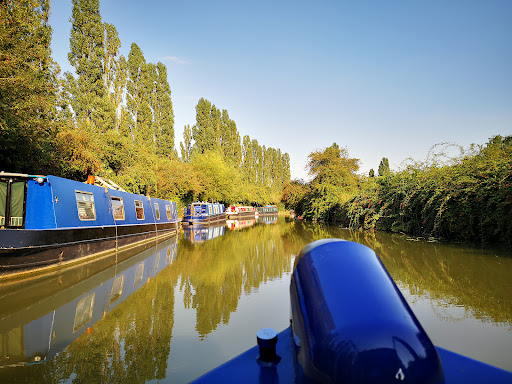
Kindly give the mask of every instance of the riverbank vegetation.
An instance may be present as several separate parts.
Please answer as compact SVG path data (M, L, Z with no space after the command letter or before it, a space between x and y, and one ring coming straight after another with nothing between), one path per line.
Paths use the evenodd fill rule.
M262 205L279 202L283 183L290 179L290 161L288 153L263 145L248 136L241 137L235 122L230 118L227 110L221 110L209 101L201 98L196 107L196 124L186 126L179 156L175 144L174 115L167 69L164 63L147 63L141 48L132 42L127 58L120 53L121 41L115 26L102 20L99 0L73 0L71 24L69 61L75 72L60 74L59 66L51 58L51 28L49 24L50 4L49 0L15 0L0 3L0 18L5 21L0 24L0 162L3 171L36 174L51 174L82 181L90 174L109 178L130 192L177 200L181 204L201 200Z
M495 136L484 145L474 146L460 155L443 162L439 161L439 156L433 156L429 162L421 163L411 162L400 171L392 172L385 165L387 161L382 161L378 177L364 177L357 174L359 160L349 157L347 150L334 145L322 151L316 151L309 155L308 167L312 180L308 182L294 180L284 186L283 197L286 207L307 219L334 222L346 227L407 233L428 238L432 237L485 243L496 242L511 244L512 240L512 136Z

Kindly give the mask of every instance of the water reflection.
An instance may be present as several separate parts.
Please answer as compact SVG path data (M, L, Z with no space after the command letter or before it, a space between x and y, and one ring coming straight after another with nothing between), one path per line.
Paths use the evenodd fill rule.
M175 260L177 252L177 237L145 250L137 255L85 279L80 278L84 273L79 272L88 266L83 265L36 282L32 289L22 289L24 285L30 285L30 282L18 282L15 287L1 291L0 304L1 311L0 320L0 366L13 366L42 361L52 358L83 334L91 331L91 326L102 319L111 311L130 296L146 282ZM36 295L33 290L53 284L55 289ZM17 301L26 304L22 309L16 304Z
M200 225L187 226L183 227L183 230L185 239L193 243L199 244L200 243L211 240L220 236L224 235L225 231L225 226L221 225L213 226L214 225L206 226L199 224Z
M186 243L181 247L176 267L181 273L181 284L180 289L184 291L184 307L196 309L196 330L202 339L222 324L227 324L232 313L236 311L239 300L243 292L248 293L257 288L263 283L271 279L281 278L285 272L290 272L290 254L284 251L282 243L282 227L258 225L247 231L226 233L220 242L215 241L205 243L200 247L194 247ZM244 225L245 221L239 221L240 225ZM253 219L250 225L254 225Z
M462 346L454 337L454 329L462 331L465 342L478 334L488 340L498 340L487 351L485 356L472 356L507 369L512 369L507 341L512 341L512 258L495 257L495 253L468 247L408 240L406 236L351 231L331 226L293 221L279 217L276 225L266 225L266 219L241 230L228 231L223 227L190 227L178 247L175 239L127 259L110 269L91 266L73 273L74 284L65 274L40 283L0 288L0 362L11 367L0 369L0 382L24 381L141 382L153 380L179 382L188 382L254 345L256 329L277 323L281 330L288 326L289 312L288 284L294 256L309 242L323 238L336 237L363 243L377 252L434 341L444 339L448 348L470 356L473 351L483 349L477 340ZM44 363L12 368L19 363L35 362L39 359ZM258 303L258 297L265 297L264 304Z
M265 214L267 215L260 215L258 219L257 220L258 223L269 224L276 224L278 220L278 215L271 215Z
M241 230L252 226L255 225L256 221L257 220L254 219L250 220L227 220L226 223L226 227L231 230Z

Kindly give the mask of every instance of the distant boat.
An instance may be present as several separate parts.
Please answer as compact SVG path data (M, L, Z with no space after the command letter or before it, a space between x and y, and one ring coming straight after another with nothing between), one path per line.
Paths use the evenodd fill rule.
M253 221L256 217L257 211L254 207L250 206L230 205L226 210L227 218L233 220L243 220L241 219L249 220L253 219Z
M176 203L170 201L126 192L111 182L101 179L90 178L87 184L54 176L41 176L0 172L0 279L40 269L49 269L106 255L112 252L121 251L148 242L161 241L177 233L179 222ZM94 185L97 180L102 186Z
M183 224L188 225L201 224L205 225L215 223L223 223L226 219L226 213L225 208L223 204L216 203L200 202L195 202L188 205L184 210Z
M278 210L276 206L274 205L267 205L263 207L257 207L257 210L260 216L265 215L276 215L278 214Z

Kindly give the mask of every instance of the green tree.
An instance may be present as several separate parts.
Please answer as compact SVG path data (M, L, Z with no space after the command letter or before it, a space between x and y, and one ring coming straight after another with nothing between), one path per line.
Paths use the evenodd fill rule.
M99 0L72 0L73 5L71 21L72 25L70 40L70 51L67 56L70 63L75 68L76 78L70 73L66 73L67 89L70 95L70 101L78 123L82 124L96 132L102 132L113 126L114 111L112 105L108 100L106 82L111 74L105 65L105 27L101 20L99 5ZM103 71L107 70L108 74Z
M153 78L153 87L150 98L150 104L153 111L153 120L156 149L157 154L167 157L171 157L175 152L174 143L175 138L174 129L174 116L171 98L171 91L167 77L167 69L165 65L159 62L150 73Z
M221 148L225 156L232 164L236 166L240 165L241 161L241 149L240 136L237 130L236 123L229 118L228 110L223 110L221 117L220 142Z
M191 125L185 125L184 130L183 137L184 135L184 142L180 142L180 145L181 157L184 162L190 162L190 158L192 149L192 130L190 126Z
M375 177L375 173L373 169L374 168L370 169L369 173L369 177L371 177L371 178Z
M385 176L389 176L390 174L389 160L385 157L383 157L379 165L378 172L380 177Z
M329 220L329 211L337 205L344 204L357 193L357 188L358 178L356 174L359 168L359 160L354 158L350 158L347 149L341 148L335 143L331 146L321 151L315 151L309 155L308 170L313 179L311 183L312 192L311 209L307 212L308 216L314 219Z
M283 184L289 182L291 178L290 163L290 158L288 153L284 153L282 160L283 162Z
M196 106L196 124L192 127L193 137L198 152L203 153L207 151L215 150L220 147L220 112L212 103L202 97Z
M4 1L0 2L0 163L3 169L9 171L33 173L57 172L57 166L55 145L56 135L55 107L57 102L57 85L56 74L59 70L51 58L50 44L52 31L48 21L49 15L49 1L23 0Z
M112 98L112 102L114 107L115 113L115 124L114 129L119 132L123 121L123 113L127 114L126 113L126 109L123 105L123 96L126 88L127 80L127 63L125 57L121 55L116 63L115 70L116 72L113 87Z
M133 119L130 125L130 130L135 142L139 145L148 145L152 139L152 112L149 103L149 98L148 91L152 90L152 86L148 72L148 66L141 50L136 43L132 43L128 58L127 67L128 71L127 94L127 109Z

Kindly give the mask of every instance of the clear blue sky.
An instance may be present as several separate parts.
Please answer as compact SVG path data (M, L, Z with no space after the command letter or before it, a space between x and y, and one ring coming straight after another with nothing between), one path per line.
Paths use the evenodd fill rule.
M470 143L484 144L491 135L512 135L512 0L459 0L289 1L165 1L101 0L102 21L114 24L120 35L123 55L127 56L132 42L138 43L148 62L162 62L167 65L175 117L176 145L179 150L184 124L195 124L195 105L202 96L221 109L227 109L242 136L247 134L262 145L272 146L290 154L292 177L306 177L305 165L310 152L329 146L334 142L348 149L350 156L361 159L361 174L377 168L382 156L388 157L392 169L397 169L407 157L424 160L430 147L440 142L453 142L467 147ZM72 70L68 62L71 0L52 0L53 56L64 71Z

